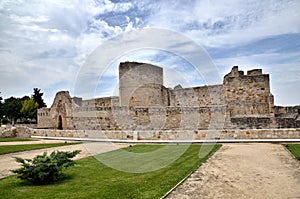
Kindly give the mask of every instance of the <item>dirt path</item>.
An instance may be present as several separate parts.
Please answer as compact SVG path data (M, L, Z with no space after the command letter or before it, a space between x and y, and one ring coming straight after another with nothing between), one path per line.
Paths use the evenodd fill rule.
M253 198L257 199L261 198L281 198L300 198L300 163L291 157L289 153L279 144L224 144L221 149L204 164L183 183L170 194L167 198Z
M125 144L105 143L99 142L90 142L88 143L80 144L56 147L45 149L41 149L21 152L13 153L2 155L0 155L0 179L10 175L12 175L11 169L19 168L20 167L13 157L32 158L36 156L36 155L40 155L44 153L42 152L46 152L49 154L53 151L58 150L62 151L66 151L81 150L81 153L77 155L74 159L78 159L89 156L106 152L118 149L124 147L129 146ZM32 144L40 142L47 143L56 143L61 141L50 140L46 140L44 141L32 141ZM29 144L29 142L20 142L23 144Z

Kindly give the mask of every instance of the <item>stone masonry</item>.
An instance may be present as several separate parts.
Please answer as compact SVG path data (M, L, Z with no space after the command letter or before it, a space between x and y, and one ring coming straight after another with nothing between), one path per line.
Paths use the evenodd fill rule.
M110 97L98 98L87 100L77 97L71 97L68 91L61 91L57 93L51 108L42 108L38 110L38 128L43 129L86 130L92 130L118 132L124 131L155 132L157 137L163 136L163 132L172 131L179 131L183 132L188 131L215 130L229 131L232 130L292 128L300 128L300 106L288 107L284 107L274 106L274 101L273 96L270 92L269 74L263 74L261 69L255 69L247 72L247 74L238 70L238 66L233 66L231 72L224 76L223 84L217 85L202 86L189 88L183 88L179 85L173 89L163 86L163 68L149 64L133 62L124 62L119 64L119 97Z

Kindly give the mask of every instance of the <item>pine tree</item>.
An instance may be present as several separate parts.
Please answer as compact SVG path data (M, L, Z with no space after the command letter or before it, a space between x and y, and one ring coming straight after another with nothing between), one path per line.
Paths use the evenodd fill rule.
M39 105L38 108L46 107L46 105L42 97L43 95L43 93L39 92L42 90L37 88L36 88L32 89L34 90L34 94L32 95L32 99Z

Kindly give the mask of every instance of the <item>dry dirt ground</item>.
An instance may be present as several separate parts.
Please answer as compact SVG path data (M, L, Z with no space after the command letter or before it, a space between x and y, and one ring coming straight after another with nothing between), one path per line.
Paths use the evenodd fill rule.
M81 150L81 153L77 155L74 159L78 159L89 156L106 152L118 149L124 147L129 146L125 144L107 143L101 142L88 142L88 143L72 145L56 147L45 149L41 149L21 152L13 153L2 155L0 155L0 179L13 174L13 173L9 171L12 169L18 168L21 166L15 161L14 157L31 158L35 157L37 155L42 155L44 151L45 153L46 151L49 155L52 151L60 150L61 151L66 151ZM7 145L28 144L51 143L65 142L66 141L58 140L41 140L40 141L36 141L8 142L4 142L0 143L0 147L2 145Z
M253 198L258 199L273 198L271 199L280 198L300 198L300 162L296 160L279 144L225 144L215 154L182 184L177 187L167 198Z

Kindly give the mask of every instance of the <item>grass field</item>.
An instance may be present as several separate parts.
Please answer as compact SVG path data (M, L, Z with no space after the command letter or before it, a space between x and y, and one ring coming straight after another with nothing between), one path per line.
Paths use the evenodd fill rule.
M285 147L293 154L296 159L298 159L298 158L300 155L300 144L286 144Z
M0 142L10 142L25 141L36 141L39 139L27 138L0 138Z
M0 155L5 154L16 152L26 151L31 150L47 148L54 147L69 145L77 144L81 142L77 142L75 143L59 143L41 144L33 144L15 145L10 145L0 146Z
M209 153L204 158L199 158L199 152L201 145L192 145L188 147L182 145L174 145L166 147L162 145L138 145L127 148L118 150L100 155L96 157L90 157L78 160L75 166L65 171L67 177L62 181L55 184L39 186L35 186L22 182L15 176L11 176L0 180L0 198L90 198L159 198L163 195L180 181L187 175L194 170L222 145L215 145ZM97 160L110 159L113 163L118 162L119 165L127 166L127 164L136 165L140 167L150 168L150 164L157 166L157 162L163 162L169 160L172 155L176 151L185 150L184 146L187 149L180 157L170 164L162 167L161 169L150 172L140 173L124 172L109 167ZM127 151L140 157L133 157L131 156L123 157L123 153ZM145 165L138 164L141 160ZM159 152L159 156L155 151Z

